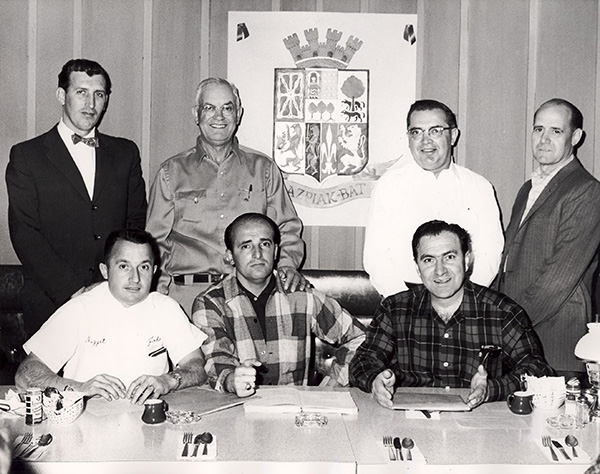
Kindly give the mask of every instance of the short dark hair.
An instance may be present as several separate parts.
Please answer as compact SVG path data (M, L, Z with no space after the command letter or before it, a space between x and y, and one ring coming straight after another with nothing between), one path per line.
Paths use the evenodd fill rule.
M104 263L107 265L115 246L118 242L123 241L131 242L137 244L147 244L151 247L152 263L156 265L159 260L159 251L155 240L151 234L141 229L119 229L121 230L116 230L110 233L105 243L104 252Z
M583 116L581 112L575 105L568 101L564 99L557 98L553 98L543 103L536 111L534 115L534 122L537 115L540 111L546 108L554 106L561 106L567 108L570 112L570 125L573 130L579 129L583 129Z
M275 244L280 245L280 231L276 223L266 215L258 213L246 213L239 216L230 223L226 228L224 237L226 248L231 251L233 250L235 234L238 228L247 223L266 223L271 227L273 234L273 240Z
M59 87L66 91L70 83L70 76L72 72L85 72L88 76L99 75L103 76L105 80L106 90L106 94L110 96L112 85L109 75L105 69L98 63L94 61L86 59L72 59L63 65L62 69L58 76L58 87Z
M410 128L410 120L411 116L414 112L434 110L440 110L444 113L446 122L449 127L456 128L457 126L457 121L456 116L452 110L446 105L438 101L431 99L424 99L416 101L412 104L407 115L407 129Z
M418 247L422 238L426 236L437 236L444 232L449 232L454 234L458 237L463 255L465 255L471 248L471 238L468 232L460 226L456 224L450 224L444 221L436 220L432 220L420 225L415 232L412 241L412 245L413 257L416 263L418 256Z

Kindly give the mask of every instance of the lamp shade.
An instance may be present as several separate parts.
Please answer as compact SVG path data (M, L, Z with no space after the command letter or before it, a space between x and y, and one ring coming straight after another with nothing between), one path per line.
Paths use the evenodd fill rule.
M600 361L600 323L587 323L588 333L581 338L576 345L574 352L575 356L585 361Z

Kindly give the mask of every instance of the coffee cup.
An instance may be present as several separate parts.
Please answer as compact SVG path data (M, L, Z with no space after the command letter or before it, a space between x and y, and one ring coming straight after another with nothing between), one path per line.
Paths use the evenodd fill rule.
M156 424L164 422L166 419L167 404L164 400L156 399L149 399L144 402L145 408L142 417L142 421L148 424Z
M533 393L530 393L522 391L518 391L511 394L507 396L507 404L509 408L513 413L518 414L524 415L529 414L533 411Z

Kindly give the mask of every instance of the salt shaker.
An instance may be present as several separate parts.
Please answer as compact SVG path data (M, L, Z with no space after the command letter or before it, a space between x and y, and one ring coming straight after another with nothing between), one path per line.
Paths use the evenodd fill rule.
M578 396L576 403L576 427L582 427L590 421L590 411L591 407L586 397L584 396Z
M580 381L576 377L572 377L566 384L565 414L575 417L577 416L577 402L580 395Z

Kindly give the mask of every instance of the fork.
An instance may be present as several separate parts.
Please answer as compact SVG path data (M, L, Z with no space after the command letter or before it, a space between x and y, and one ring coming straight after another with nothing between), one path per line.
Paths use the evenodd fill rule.
M389 456L389 460L392 461L396 461L396 456L394 451L393 442L392 436L383 436L383 445L388 448Z
M33 432L29 432L24 435L23 436L21 441L17 444L13 450L13 455L17 455L16 454L19 449L27 444L31 443L33 439Z
M558 462L559 460L552 446L552 444L550 436L542 436L542 443L544 447L549 447L552 457L553 460Z
M193 433L191 432L185 432L183 436L183 442L185 446L184 445L183 451L181 455L183 457L187 457L188 455L189 444L193 441Z

